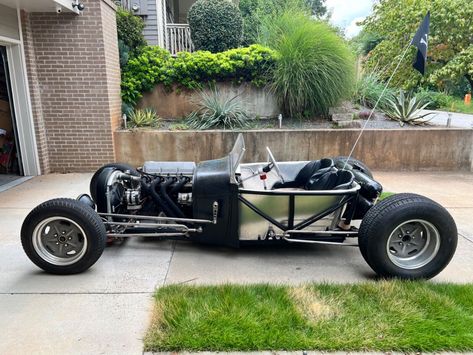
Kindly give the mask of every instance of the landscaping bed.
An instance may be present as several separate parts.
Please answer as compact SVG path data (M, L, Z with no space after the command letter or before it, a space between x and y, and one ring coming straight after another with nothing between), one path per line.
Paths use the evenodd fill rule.
M325 118L318 118L302 119L282 118L282 129L300 130L303 129L343 129L343 127L338 127L336 122L330 120ZM431 124L427 124L422 126L405 125L401 127L398 122L387 119L383 114L375 113L366 126L367 129L416 129L441 129L446 127ZM264 119L256 119L249 122L247 129L267 130L278 129L279 127L279 122L278 118L266 118ZM186 124L186 119L178 119L164 120L164 119L160 121L160 130L167 131L177 131L188 130L192 129ZM359 111L354 111L354 125L347 128L360 128L364 126L367 120L358 118Z
M355 285L313 284L297 287L261 285L244 285L202 286L171 285L156 291L153 321L145 338L145 351L243 351L284 350L370 351L468 351L473 349L472 309L473 305L473 285L438 284L423 282L382 281Z

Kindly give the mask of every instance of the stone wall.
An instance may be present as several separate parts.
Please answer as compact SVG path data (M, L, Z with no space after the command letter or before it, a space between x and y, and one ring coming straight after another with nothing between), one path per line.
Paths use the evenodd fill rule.
M473 130L453 129L396 129L392 130L366 130L353 155L364 162L372 169L392 171L406 170L411 171L472 171L473 153ZM137 166L148 160L163 161L201 161L226 156L232 147L238 132L220 131L184 131L178 132L143 130L135 131L119 131L115 133L117 160ZM325 130L268 130L243 132L246 145L245 162L264 161L268 158L264 147L269 146L278 161L313 160L324 157L347 156L359 133L357 129Z
M162 85L157 85L153 91L145 93L137 106L141 108L152 108L162 117L167 119L180 118L185 117L198 108L199 96L199 92L195 90L182 89L175 87L169 90ZM276 99L272 93L267 89L263 88L259 88L247 83L236 85L229 83L217 83L216 87L219 93L222 97L229 98L238 97L242 102L245 109L254 117L275 117L280 113ZM209 89L204 89L205 93L209 93Z

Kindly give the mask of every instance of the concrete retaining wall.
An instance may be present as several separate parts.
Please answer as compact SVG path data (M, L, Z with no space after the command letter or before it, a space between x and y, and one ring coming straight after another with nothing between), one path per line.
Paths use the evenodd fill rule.
M157 85L152 92L145 93L137 106L141 108L154 108L159 116L168 119L185 117L198 108L197 104L199 99L198 91L185 89L167 89L162 85ZM279 113L279 109L274 95L264 88L258 88L250 84L246 83L239 85L234 85L230 83L217 83L216 86L221 96L232 98L236 96L242 101L249 114L255 117L276 117ZM204 90L208 92L209 88Z
M397 129L393 130L366 130L353 155L364 162L372 169L385 170L436 171L471 171L473 159L473 130L453 129ZM230 151L239 132L219 131L183 131L177 132L145 130L115 132L115 138L117 161L129 163L139 167L145 160L166 161L199 161L223 157ZM264 147L269 146L278 161L311 160L348 154L359 133L357 129L343 130L325 130L277 130L243 131L247 149L244 162L265 161L267 157Z

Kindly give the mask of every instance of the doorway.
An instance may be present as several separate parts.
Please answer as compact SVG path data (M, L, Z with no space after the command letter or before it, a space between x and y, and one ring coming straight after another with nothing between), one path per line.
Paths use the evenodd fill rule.
M14 181L23 175L20 152L18 141L18 134L11 91L11 83L9 75L9 66L6 47L0 45L0 186L10 183Z

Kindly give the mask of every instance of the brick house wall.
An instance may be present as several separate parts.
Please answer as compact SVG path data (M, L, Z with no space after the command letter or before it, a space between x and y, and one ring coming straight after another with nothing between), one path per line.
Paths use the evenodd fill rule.
M111 114L111 122L113 131L121 127L121 91L120 87L121 83L121 76L119 60L119 55L117 35L117 29L115 13L115 5L111 6L111 1L101 1L102 13L102 34L104 35L105 55L109 101L109 105Z
M42 173L55 172L71 172L92 171L101 165L115 160L113 132L120 124L121 109L119 60L115 16L115 5L109 0L83 0L86 8L80 16L70 13L22 13L22 27L26 62L38 148Z

